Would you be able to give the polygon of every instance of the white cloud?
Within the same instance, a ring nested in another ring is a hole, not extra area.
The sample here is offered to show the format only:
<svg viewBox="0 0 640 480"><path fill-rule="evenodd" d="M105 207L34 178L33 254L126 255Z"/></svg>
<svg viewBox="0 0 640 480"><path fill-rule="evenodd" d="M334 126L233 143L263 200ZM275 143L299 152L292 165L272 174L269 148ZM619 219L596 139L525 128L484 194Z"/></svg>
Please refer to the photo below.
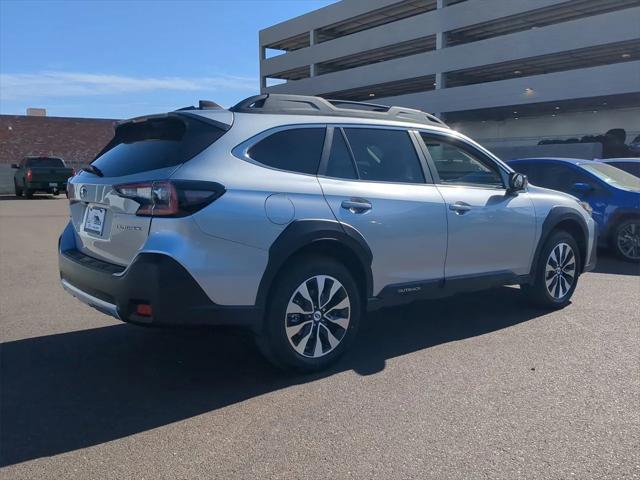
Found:
<svg viewBox="0 0 640 480"><path fill-rule="evenodd" d="M194 78L172 77L133 77L118 75L82 73L74 72L45 71L33 74L0 74L0 97L5 100L31 99L35 98L72 97L159 91L211 91L228 90L253 92L257 90L257 79L233 76L222 76Z"/></svg>

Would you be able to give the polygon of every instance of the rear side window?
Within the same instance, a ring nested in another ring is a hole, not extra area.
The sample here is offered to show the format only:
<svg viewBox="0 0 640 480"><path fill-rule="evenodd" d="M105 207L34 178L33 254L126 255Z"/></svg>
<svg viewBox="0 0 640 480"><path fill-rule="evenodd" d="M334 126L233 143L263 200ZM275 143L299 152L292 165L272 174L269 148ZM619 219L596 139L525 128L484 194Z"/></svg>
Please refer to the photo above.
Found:
<svg viewBox="0 0 640 480"><path fill-rule="evenodd" d="M372 181L381 181L401 183L424 183L425 179L420 162L408 132L403 130L393 130L362 128L345 128L345 132L353 153L360 179Z"/></svg>
<svg viewBox="0 0 640 480"><path fill-rule="evenodd" d="M349 179L357 179L357 174L348 148L343 136L341 129L334 129L334 130L330 154L326 170L326 175L330 177Z"/></svg>
<svg viewBox="0 0 640 480"><path fill-rule="evenodd" d="M249 148L247 155L253 160L269 167L300 173L311 174L316 174L320 160L325 136L325 128L295 128L279 131L261 140Z"/></svg>
<svg viewBox="0 0 640 480"><path fill-rule="evenodd" d="M23 164L27 167L43 167L56 168L60 167L64 168L65 167L64 163L61 159L57 158L41 157L36 158L27 158Z"/></svg>
<svg viewBox="0 0 640 480"><path fill-rule="evenodd" d="M608 162L609 164L614 166L631 174L637 176L635 177L640 177L640 162L635 163L629 162Z"/></svg>
<svg viewBox="0 0 640 480"><path fill-rule="evenodd" d="M189 160L213 143L224 134L225 130L206 122L188 117L168 117L166 118L150 119L136 123L126 123L117 127L114 137L101 154L91 163L101 170L106 177L117 177L152 170L176 166Z"/></svg>

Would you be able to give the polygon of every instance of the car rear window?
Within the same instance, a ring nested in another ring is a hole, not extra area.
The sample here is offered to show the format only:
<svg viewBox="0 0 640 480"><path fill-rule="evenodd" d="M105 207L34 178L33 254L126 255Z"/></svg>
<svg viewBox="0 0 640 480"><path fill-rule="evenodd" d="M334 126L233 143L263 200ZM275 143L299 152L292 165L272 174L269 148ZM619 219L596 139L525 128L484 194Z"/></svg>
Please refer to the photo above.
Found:
<svg viewBox="0 0 640 480"><path fill-rule="evenodd" d="M118 177L158 169L176 166L189 160L220 138L226 132L222 128L194 118L172 116L163 118L153 118L139 122L130 122L118 126L113 139L92 163L107 177Z"/></svg>
<svg viewBox="0 0 640 480"><path fill-rule="evenodd" d="M589 164L585 163L580 164L580 166L608 184L612 185L616 187L638 192L640 192L640 178L637 177L611 165L593 162Z"/></svg>
<svg viewBox="0 0 640 480"><path fill-rule="evenodd" d="M253 160L269 167L300 173L311 174L316 174L321 157L325 134L325 128L293 128L276 132L259 141L248 150L247 155Z"/></svg>
<svg viewBox="0 0 640 480"><path fill-rule="evenodd" d="M61 159L57 158L43 157L36 158L30 158L26 159L25 164L26 167L45 167L54 168L65 167L64 163Z"/></svg>

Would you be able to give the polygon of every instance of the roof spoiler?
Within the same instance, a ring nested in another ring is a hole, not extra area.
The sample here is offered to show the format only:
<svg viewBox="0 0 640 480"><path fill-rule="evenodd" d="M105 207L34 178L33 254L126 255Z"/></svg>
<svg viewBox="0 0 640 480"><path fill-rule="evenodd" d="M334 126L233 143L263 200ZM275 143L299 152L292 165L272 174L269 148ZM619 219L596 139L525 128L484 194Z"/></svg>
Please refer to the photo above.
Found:
<svg viewBox="0 0 640 480"><path fill-rule="evenodd" d="M192 106L183 107L174 111L193 110L221 110L224 108L215 102L207 100L199 100L198 107Z"/></svg>

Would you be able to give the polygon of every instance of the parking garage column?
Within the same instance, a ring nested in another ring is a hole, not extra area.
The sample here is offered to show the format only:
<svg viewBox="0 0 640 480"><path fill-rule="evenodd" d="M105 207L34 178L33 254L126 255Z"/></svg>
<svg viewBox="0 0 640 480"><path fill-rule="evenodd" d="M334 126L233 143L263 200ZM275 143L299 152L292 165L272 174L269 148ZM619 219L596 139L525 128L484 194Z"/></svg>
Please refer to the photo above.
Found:
<svg viewBox="0 0 640 480"><path fill-rule="evenodd" d="M435 89L441 89L446 88L446 80L444 72L437 72L435 75ZM436 32L436 50L442 49L446 47L446 36L445 32ZM437 8L439 9L443 8L447 6L448 0L437 0ZM444 115L442 112L435 112L435 115L442 119Z"/></svg>
<svg viewBox="0 0 640 480"><path fill-rule="evenodd" d="M309 39L309 43L310 47L316 44L317 34L316 35L316 30L311 30L309 33L310 37ZM316 64L312 63L311 65L310 63L310 76L312 77L316 76Z"/></svg>
<svg viewBox="0 0 640 480"><path fill-rule="evenodd" d="M261 70L262 72L262 64L265 62L266 58L266 48L260 44L259 49L259 59ZM265 93L266 85L266 76L260 75L260 92L261 94Z"/></svg>

